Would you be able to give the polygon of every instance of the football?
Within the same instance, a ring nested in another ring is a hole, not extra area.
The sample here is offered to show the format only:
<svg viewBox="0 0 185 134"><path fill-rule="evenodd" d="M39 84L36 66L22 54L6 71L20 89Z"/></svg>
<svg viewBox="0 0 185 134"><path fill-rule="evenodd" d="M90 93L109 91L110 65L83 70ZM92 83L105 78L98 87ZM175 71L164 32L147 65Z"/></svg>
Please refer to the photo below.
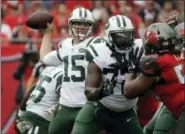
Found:
<svg viewBox="0 0 185 134"><path fill-rule="evenodd" d="M31 28L34 29L43 29L47 28L47 23L52 23L53 19L53 17L49 12L45 11L37 11L30 15L26 21L26 25Z"/></svg>

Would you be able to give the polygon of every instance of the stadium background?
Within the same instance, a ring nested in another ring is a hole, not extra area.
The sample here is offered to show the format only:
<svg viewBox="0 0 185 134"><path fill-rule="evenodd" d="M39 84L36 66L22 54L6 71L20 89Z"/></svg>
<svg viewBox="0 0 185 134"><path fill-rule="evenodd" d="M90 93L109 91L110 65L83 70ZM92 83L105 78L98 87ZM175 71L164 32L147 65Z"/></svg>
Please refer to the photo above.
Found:
<svg viewBox="0 0 185 134"><path fill-rule="evenodd" d="M68 36L68 16L75 7L82 6L91 10L94 16L97 23L94 31L94 35L98 35L103 36L104 34L103 26L109 17L116 14L120 14L128 16L132 21L134 25L135 29L135 37L137 38L141 37L144 31L147 27L149 25L156 22L164 22L167 15L173 10L177 10L180 14L180 21L184 21L184 2L179 0L180 1L150 0L145 0L135 1L131 0L125 1L116 1L111 0L107 1L96 1L88 0L84 1L80 0L79 1L65 0L36 1L20 0L14 1L2 0L1 3L1 69L1 129L3 134L14 134L13 126L13 122L16 114L16 109L18 106L15 101L16 95L16 91L20 81L14 79L13 75L16 69L20 63L20 58L23 52L28 51L28 46L33 45L39 48L42 39L42 35L39 31L30 29L24 25L25 22L28 16L32 13L39 10L48 10L54 17L52 32L52 44L56 47L59 41ZM32 66L27 68L24 75L23 84L26 90L27 81L30 75L32 70Z"/></svg>

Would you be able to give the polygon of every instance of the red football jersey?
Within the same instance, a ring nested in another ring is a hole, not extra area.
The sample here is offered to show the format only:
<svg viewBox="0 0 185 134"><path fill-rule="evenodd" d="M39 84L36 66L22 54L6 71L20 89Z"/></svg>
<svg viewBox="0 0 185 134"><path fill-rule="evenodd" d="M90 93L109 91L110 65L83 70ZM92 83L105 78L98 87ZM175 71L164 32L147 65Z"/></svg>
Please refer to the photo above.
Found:
<svg viewBox="0 0 185 134"><path fill-rule="evenodd" d="M154 90L154 91L156 94L164 104L172 113L177 119L181 111L184 107L185 106L184 101L184 78L185 74L184 65L184 55L181 55L181 57L176 57L175 55L171 54L164 54L163 56L159 56L157 60L157 62L160 68L162 78L164 79L165 83L163 84L157 84L155 89Z"/></svg>

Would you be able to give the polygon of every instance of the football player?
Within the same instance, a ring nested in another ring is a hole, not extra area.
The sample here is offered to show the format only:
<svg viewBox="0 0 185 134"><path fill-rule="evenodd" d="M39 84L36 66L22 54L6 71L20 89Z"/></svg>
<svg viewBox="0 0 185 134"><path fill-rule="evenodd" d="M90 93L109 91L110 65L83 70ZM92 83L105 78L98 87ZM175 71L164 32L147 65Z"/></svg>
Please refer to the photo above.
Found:
<svg viewBox="0 0 185 134"><path fill-rule="evenodd" d="M17 132L21 134L29 133L38 134L47 134L48 132L49 124L53 116L53 114L51 110L51 108L58 104L59 98L59 93L61 86L62 79L63 73L61 69L57 67L46 67L42 73L41 74L38 81L35 86L31 89L23 101L18 113L18 115L16 118L15 127Z"/></svg>
<svg viewBox="0 0 185 134"><path fill-rule="evenodd" d="M43 43L41 47L41 59L45 65L56 65L63 64L64 77L63 80L62 89L60 93L60 97L59 102L60 104L56 115L52 121L49 128L49 134L70 134L74 123L75 118L79 111L86 102L86 97L84 94L86 70L88 61L86 61L85 56L86 46L95 38L91 37L91 36L95 22L92 13L87 9L80 7L73 10L69 17L68 21L71 37L67 38L60 42L59 49L50 53L46 54L47 51L50 45L47 41L49 37L48 31L46 29L43 39ZM47 49L45 52L43 48Z"/></svg>
<svg viewBox="0 0 185 134"><path fill-rule="evenodd" d="M140 66L142 72L139 76L135 78L135 74L133 72L127 79L124 84L123 92L126 97L131 99L136 97L142 92L150 88L150 87L154 87L153 91L164 104L167 108L172 114L175 119L179 119L177 124L178 130L177 134L184 133L184 119L183 115L185 110L184 109L184 55L177 50L176 49L176 36L174 31L168 24L162 23L155 23L150 25L146 31L144 35L144 47L147 54L150 54L144 57L141 61Z"/></svg>
<svg viewBox="0 0 185 134"><path fill-rule="evenodd" d="M138 121L134 107L136 105L138 98L128 99L123 96L122 88L125 78L125 73L128 72L128 64L130 64L129 59L130 56L137 57L132 55L133 47L138 49L133 52L138 51L135 55L138 53L138 61L142 54L142 51L139 57L139 52L141 51L142 39L134 40L134 29L130 19L127 16L117 15L110 18L109 19L105 29L107 40L103 38L96 38L87 48L86 54L86 58L89 62L87 76L85 82L85 92L86 96L89 101L85 105L79 113L76 119L72 132L72 134L98 134L102 129L106 129L109 132L117 134L142 134L142 129ZM129 70L135 71L130 68Z"/></svg>
<svg viewBox="0 0 185 134"><path fill-rule="evenodd" d="M153 133L158 134L166 134L167 132L168 131L176 126L176 121L169 110L162 104L160 105L163 105L159 107L158 110L149 123L145 126L144 130L144 134L149 134ZM174 28L175 30L176 36L176 40L177 40L175 45L175 49L179 52L181 52L183 50L184 36L184 23L182 23L178 25ZM176 16L173 18L170 16L167 18L171 18L170 24L169 21L169 19L167 19L167 24L174 25L173 23L178 23L175 20L177 20ZM172 19L174 20L175 21L172 21Z"/></svg>

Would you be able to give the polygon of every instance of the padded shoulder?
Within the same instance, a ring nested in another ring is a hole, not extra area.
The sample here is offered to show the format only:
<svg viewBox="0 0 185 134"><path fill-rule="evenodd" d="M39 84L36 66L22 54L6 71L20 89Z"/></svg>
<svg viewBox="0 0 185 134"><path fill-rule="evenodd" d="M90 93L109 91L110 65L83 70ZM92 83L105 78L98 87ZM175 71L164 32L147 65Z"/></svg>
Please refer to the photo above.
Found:
<svg viewBox="0 0 185 134"><path fill-rule="evenodd" d="M160 68L157 62L158 55L147 55L149 56L145 56L141 59L140 66L141 71L144 75L149 77L160 76L161 73Z"/></svg>
<svg viewBox="0 0 185 134"><path fill-rule="evenodd" d="M99 57L101 54L102 56L102 49L104 52L105 46L106 48L106 43L105 39L100 37L97 37L92 40L91 41L88 45L86 51L86 57L87 61L91 62L94 58Z"/></svg>

